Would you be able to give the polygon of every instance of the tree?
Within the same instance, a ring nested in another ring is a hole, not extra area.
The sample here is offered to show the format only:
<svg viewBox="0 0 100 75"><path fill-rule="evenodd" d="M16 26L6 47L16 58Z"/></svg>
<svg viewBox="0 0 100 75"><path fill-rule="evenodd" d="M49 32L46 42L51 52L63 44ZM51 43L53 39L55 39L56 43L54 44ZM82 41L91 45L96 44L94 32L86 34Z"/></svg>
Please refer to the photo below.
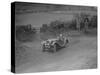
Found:
<svg viewBox="0 0 100 75"><path fill-rule="evenodd" d="M40 32L46 32L48 29L48 25L47 24L43 24L41 28L40 27Z"/></svg>
<svg viewBox="0 0 100 75"><path fill-rule="evenodd" d="M97 15L93 15L91 18L91 19L89 23L89 28L97 28Z"/></svg>
<svg viewBox="0 0 100 75"><path fill-rule="evenodd" d="M79 31L81 31L82 29L86 29L84 30L88 29L89 16L91 15L84 13L80 13L78 14L77 14L74 16L76 20L76 26Z"/></svg>

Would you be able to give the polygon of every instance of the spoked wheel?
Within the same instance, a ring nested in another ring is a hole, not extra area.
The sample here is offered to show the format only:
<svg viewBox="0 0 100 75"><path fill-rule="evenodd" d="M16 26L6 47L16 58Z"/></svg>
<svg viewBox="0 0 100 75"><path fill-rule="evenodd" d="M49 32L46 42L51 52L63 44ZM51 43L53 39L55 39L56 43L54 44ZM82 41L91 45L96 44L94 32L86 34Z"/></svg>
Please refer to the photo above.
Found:
<svg viewBox="0 0 100 75"><path fill-rule="evenodd" d="M70 40L66 39L65 47L68 46L69 41Z"/></svg>
<svg viewBox="0 0 100 75"><path fill-rule="evenodd" d="M56 45L55 43L52 47L52 51L54 54L57 50Z"/></svg>
<svg viewBox="0 0 100 75"><path fill-rule="evenodd" d="M66 43L69 43L68 39L67 38Z"/></svg>
<svg viewBox="0 0 100 75"><path fill-rule="evenodd" d="M43 44L42 48L42 51L45 52L45 46Z"/></svg>
<svg viewBox="0 0 100 75"><path fill-rule="evenodd" d="M69 42L67 38L63 47L67 47L66 46Z"/></svg>

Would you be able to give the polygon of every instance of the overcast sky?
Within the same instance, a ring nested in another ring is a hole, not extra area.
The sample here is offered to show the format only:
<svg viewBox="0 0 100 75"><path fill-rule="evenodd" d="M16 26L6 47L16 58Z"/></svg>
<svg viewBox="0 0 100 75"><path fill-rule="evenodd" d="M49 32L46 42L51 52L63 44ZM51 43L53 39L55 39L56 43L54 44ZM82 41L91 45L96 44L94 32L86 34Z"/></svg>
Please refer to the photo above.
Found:
<svg viewBox="0 0 100 75"><path fill-rule="evenodd" d="M75 11L73 10L77 11L75 10L81 10L92 11L96 11L97 9L97 8L93 6L89 7L91 6L81 6L67 5L63 5L55 4L57 5L53 4L49 4L37 3L29 3L25 2L27 3L23 2L16 2L15 5L15 9L16 13L23 13L30 12L34 13L43 12L49 12L60 13L64 13L64 11L68 11L72 10Z"/></svg>

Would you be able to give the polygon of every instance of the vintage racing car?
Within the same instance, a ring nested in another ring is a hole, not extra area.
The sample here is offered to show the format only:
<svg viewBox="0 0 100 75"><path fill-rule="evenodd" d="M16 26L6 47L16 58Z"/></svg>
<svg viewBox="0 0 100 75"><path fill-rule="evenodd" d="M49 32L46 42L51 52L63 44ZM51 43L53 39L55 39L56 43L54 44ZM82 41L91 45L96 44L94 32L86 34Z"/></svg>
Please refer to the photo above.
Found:
<svg viewBox="0 0 100 75"><path fill-rule="evenodd" d="M67 40L65 36L62 40L60 39L54 38L56 39L49 39L45 41L42 42L42 48L43 52L55 52L59 50L61 48L67 47L66 46L68 43L69 42L68 39Z"/></svg>

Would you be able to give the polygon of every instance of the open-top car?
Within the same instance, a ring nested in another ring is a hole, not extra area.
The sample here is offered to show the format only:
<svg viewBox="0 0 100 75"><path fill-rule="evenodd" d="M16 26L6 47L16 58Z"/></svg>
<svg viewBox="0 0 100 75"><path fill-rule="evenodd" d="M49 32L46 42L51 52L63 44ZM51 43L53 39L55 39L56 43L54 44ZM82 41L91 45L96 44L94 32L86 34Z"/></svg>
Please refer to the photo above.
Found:
<svg viewBox="0 0 100 75"><path fill-rule="evenodd" d="M54 38L56 39L49 39L45 41L42 42L42 48L43 52L55 52L59 50L61 48L67 47L66 46L68 43L68 39L66 39L66 37L61 38L63 39Z"/></svg>

